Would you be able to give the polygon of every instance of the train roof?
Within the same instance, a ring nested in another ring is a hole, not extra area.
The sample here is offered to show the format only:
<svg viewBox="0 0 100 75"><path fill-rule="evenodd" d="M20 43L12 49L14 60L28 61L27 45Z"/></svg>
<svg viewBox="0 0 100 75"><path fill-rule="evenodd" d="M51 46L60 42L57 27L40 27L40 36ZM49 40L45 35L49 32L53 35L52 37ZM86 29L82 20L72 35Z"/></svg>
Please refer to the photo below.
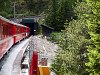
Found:
<svg viewBox="0 0 100 75"><path fill-rule="evenodd" d="M28 29L28 27L21 24L16 23L5 18L1 16L0 15L0 19L1 19L9 23L19 26L23 27L27 27Z"/></svg>

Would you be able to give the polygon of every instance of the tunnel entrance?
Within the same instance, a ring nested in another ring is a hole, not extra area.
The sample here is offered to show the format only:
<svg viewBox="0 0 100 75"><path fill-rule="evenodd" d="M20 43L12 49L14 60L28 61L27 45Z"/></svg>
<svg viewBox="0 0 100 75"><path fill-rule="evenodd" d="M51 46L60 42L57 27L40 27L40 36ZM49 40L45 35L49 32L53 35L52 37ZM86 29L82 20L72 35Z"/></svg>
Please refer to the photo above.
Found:
<svg viewBox="0 0 100 75"><path fill-rule="evenodd" d="M38 23L36 22L34 22L34 18L24 18L23 20L22 18L22 23L20 24L22 24L29 27L30 29L30 36L33 35L34 37L36 30L37 32L38 27Z"/></svg>
<svg viewBox="0 0 100 75"><path fill-rule="evenodd" d="M34 37L34 23L25 23L24 25L29 27L30 29L30 35L33 35Z"/></svg>

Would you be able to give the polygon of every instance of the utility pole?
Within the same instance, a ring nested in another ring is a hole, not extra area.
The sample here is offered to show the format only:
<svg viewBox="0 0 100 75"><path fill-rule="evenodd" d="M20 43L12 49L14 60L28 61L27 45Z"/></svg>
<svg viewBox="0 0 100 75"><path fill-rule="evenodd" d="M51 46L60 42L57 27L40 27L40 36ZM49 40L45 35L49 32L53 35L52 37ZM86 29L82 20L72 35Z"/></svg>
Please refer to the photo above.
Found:
<svg viewBox="0 0 100 75"><path fill-rule="evenodd" d="M16 13L16 9L15 7L16 5L16 1L14 0L14 23L16 19L16 15L15 17Z"/></svg>

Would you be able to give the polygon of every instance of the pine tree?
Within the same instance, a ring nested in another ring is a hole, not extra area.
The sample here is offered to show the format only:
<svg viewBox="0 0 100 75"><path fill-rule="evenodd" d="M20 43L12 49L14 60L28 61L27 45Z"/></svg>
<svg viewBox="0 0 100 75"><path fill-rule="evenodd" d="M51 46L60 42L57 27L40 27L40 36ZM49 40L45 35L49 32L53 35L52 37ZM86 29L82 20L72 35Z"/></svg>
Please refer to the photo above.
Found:
<svg viewBox="0 0 100 75"><path fill-rule="evenodd" d="M47 25L52 27L57 31L62 31L60 30L64 29L64 24L67 18L68 21L71 21L74 15L73 6L76 4L74 3L78 0L51 0L51 4L49 5L51 5L49 9L48 10L47 14L46 23Z"/></svg>

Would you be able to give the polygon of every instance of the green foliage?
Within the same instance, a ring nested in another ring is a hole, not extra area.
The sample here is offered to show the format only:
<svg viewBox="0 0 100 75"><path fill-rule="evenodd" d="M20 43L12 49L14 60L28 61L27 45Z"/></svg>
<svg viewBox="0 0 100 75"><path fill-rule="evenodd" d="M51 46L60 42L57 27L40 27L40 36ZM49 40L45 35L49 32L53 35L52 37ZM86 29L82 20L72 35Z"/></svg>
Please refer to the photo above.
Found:
<svg viewBox="0 0 100 75"><path fill-rule="evenodd" d="M47 13L46 24L49 25L51 27L55 28L57 24L56 15L57 17L56 13L57 9L57 0L51 0L50 3L50 9L49 7L48 11L45 12Z"/></svg>
<svg viewBox="0 0 100 75"><path fill-rule="evenodd" d="M73 16L74 16L73 7L75 4L75 2L78 0L51 0L51 5L49 9L48 10L46 20L46 24L54 28L55 30L60 31L63 29L64 29L64 24L67 18L68 21L72 20Z"/></svg>
<svg viewBox="0 0 100 75"><path fill-rule="evenodd" d="M76 6L74 11L76 12L76 16L78 16L78 20L80 18L82 18L86 19L88 16L88 14L91 14L91 7L84 1L82 2L77 2L77 6Z"/></svg>
<svg viewBox="0 0 100 75"><path fill-rule="evenodd" d="M47 9L49 0L24 0L27 6L28 7L26 7L29 12L33 12L37 15L40 14Z"/></svg>
<svg viewBox="0 0 100 75"><path fill-rule="evenodd" d="M12 12L11 11L12 9L11 4L11 0L0 0L0 15L8 18L11 14Z"/></svg>
<svg viewBox="0 0 100 75"><path fill-rule="evenodd" d="M32 16L40 14L48 8L48 4L49 0L4 0L0 0L0 15L4 16L5 17L10 17L8 15L12 16L13 16L13 11L14 1L17 3L15 3L16 5L16 18L18 14L21 14L25 16ZM7 15L5 14L9 14Z"/></svg>
<svg viewBox="0 0 100 75"><path fill-rule="evenodd" d="M53 64L52 65L52 70L58 75L88 75L100 75L100 1L98 0L86 0L86 2L78 2L78 3L75 8L76 16L77 16L77 20L74 20L68 23L67 21L66 24L67 24L65 30L63 31L63 35L64 35L60 41L60 47L61 49L57 52L56 57ZM88 61L87 61L85 52L86 50L86 46L89 44L87 51L88 51L87 55L88 57ZM86 72L87 71L88 71L88 73ZM88 30L87 28L88 26ZM86 71L85 70L86 69Z"/></svg>
<svg viewBox="0 0 100 75"><path fill-rule="evenodd" d="M59 43L59 40L62 39L62 35L63 36L61 32L53 32L50 36L50 40L54 42Z"/></svg>
<svg viewBox="0 0 100 75"><path fill-rule="evenodd" d="M76 4L76 8L75 6L74 10L76 14L77 18L76 20L69 21L71 22L66 21L65 24L65 30L61 33L63 33L62 36L63 37L59 40L59 44L60 48L56 54L56 56L52 65L52 68L51 68L56 74L57 75L88 75L88 72L84 69L86 69L85 63L87 60L86 55L86 51L87 53L86 47L89 43L89 41L87 39L91 38L90 37L89 33L88 35L87 19L87 15L84 14L90 14L91 12L91 7L85 2L79 2L77 3ZM87 9L90 11L87 11L86 7L90 9Z"/></svg>
<svg viewBox="0 0 100 75"><path fill-rule="evenodd" d="M40 26L41 25L45 23L45 20L43 18L39 18L38 22Z"/></svg>
<svg viewBox="0 0 100 75"><path fill-rule="evenodd" d="M9 16L8 15L8 13L4 12L3 10L1 13L0 11L0 15L1 15L5 17Z"/></svg>
<svg viewBox="0 0 100 75"><path fill-rule="evenodd" d="M89 68L85 69L91 74L89 75L100 75L100 1L98 0L87 0L87 2L92 9L92 13L90 14L88 14L88 19L87 20L89 32L91 38L90 41L91 43L88 47L88 55L87 53L89 61L86 63L86 66Z"/></svg>
<svg viewBox="0 0 100 75"><path fill-rule="evenodd" d="M85 65L84 63L86 59L85 58L85 54L86 48L85 46L87 43L85 39L87 37L85 37L87 34L87 30L86 32L87 28L86 25L86 21L82 19L78 20L74 20L69 23L70 24L65 26L67 26L63 32L62 37L60 40L59 44L60 48L60 50L58 50L56 57L53 64L52 65L52 70L58 75L81 75L85 74L86 75L85 69Z"/></svg>

